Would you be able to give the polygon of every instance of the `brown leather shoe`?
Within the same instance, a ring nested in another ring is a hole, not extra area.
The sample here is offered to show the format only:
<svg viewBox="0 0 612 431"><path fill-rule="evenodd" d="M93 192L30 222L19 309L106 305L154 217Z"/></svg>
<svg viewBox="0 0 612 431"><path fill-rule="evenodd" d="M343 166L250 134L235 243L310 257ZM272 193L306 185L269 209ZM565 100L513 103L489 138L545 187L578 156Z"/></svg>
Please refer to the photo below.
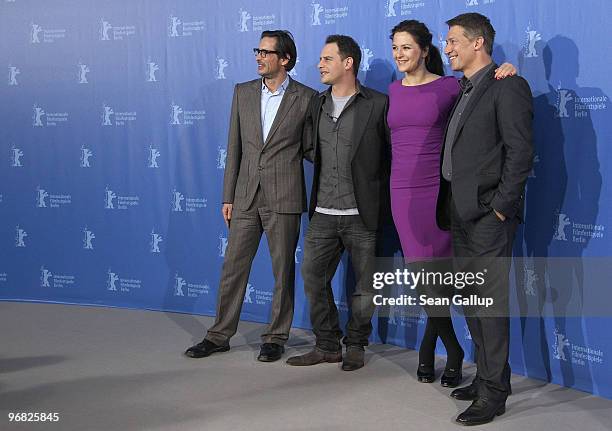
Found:
<svg viewBox="0 0 612 431"><path fill-rule="evenodd" d="M309 366L318 364L323 363L337 363L342 361L342 351L334 352L326 352L319 349L316 347L309 352L303 355L295 356L289 358L286 362L288 365L297 366Z"/></svg>
<svg viewBox="0 0 612 431"><path fill-rule="evenodd" d="M363 347L359 346L348 346L347 350L342 366L342 370L347 371L353 371L363 367L364 365L364 351Z"/></svg>

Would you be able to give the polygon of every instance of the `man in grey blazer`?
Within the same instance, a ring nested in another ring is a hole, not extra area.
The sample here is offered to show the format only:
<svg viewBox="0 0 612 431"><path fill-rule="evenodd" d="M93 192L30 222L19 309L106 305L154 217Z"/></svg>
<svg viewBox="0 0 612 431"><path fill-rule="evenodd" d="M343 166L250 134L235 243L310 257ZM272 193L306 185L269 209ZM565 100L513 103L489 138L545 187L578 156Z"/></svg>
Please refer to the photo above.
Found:
<svg viewBox="0 0 612 431"><path fill-rule="evenodd" d="M258 360L268 362L280 360L293 318L295 273L294 255L299 235L301 215L306 209L306 198L302 159L302 132L309 103L316 91L291 79L287 74L295 66L297 55L295 44L289 31L276 30L262 32L258 49L254 48L258 73L262 78L236 85L232 104L223 192L223 217L229 229L228 243L219 286L216 319L203 341L187 349L186 355L193 358L206 357L213 353L229 350L229 340L236 332L252 262L257 251L262 233L266 232L275 280L270 322L262 335L262 345Z"/></svg>

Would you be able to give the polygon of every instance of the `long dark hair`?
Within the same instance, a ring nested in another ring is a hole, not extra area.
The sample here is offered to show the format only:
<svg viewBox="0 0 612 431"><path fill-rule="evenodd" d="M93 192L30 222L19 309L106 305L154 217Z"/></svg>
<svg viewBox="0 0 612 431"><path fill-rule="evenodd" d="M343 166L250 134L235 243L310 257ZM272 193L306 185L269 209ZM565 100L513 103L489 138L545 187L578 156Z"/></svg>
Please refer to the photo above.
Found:
<svg viewBox="0 0 612 431"><path fill-rule="evenodd" d="M404 20L395 26L391 31L390 39L392 40L394 35L399 32L406 32L410 34L422 50L428 50L428 54L425 60L426 69L431 73L441 76L445 75L444 67L439 49L434 45L432 43L432 34L424 23L416 20Z"/></svg>

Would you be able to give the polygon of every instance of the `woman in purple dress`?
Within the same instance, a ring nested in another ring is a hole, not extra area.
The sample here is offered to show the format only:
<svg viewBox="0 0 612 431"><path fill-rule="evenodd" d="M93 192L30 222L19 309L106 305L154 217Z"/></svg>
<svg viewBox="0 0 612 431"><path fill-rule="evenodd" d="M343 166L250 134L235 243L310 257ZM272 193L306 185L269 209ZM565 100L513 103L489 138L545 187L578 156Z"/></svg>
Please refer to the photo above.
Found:
<svg viewBox="0 0 612 431"><path fill-rule="evenodd" d="M405 74L404 78L390 84L388 122L391 133L392 151L391 186L391 203L394 222L400 238L404 258L414 272L422 270L441 272L452 271L452 247L450 233L439 229L436 224L436 204L439 187L440 156L446 122L460 90L458 80L451 76L445 77L440 51L432 44L432 34L422 22L407 19L395 26L391 33L393 56L399 71ZM441 338L447 352L447 363L441 379L442 386L457 387L462 379L462 364L464 353L454 332L449 306L425 307L428 315L426 328L419 351L418 381L429 383L435 381L434 366L434 354L437 337ZM449 296L452 292L443 292L443 286L429 286L426 292L422 290L418 294ZM497 70L497 79L513 74L515 70L513 66L505 64Z"/></svg>

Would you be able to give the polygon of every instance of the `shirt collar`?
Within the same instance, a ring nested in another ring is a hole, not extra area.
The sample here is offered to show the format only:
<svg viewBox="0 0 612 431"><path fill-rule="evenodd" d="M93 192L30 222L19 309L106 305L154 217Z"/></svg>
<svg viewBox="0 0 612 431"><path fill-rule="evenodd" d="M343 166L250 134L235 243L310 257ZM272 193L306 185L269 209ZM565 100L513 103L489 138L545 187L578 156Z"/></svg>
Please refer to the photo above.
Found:
<svg viewBox="0 0 612 431"><path fill-rule="evenodd" d="M460 86L464 94L468 93L480 83L485 75L495 66L493 62L477 71L470 79L464 76L459 81Z"/></svg>
<svg viewBox="0 0 612 431"><path fill-rule="evenodd" d="M289 84L289 76L287 75L285 80L283 82L275 92L271 92L265 84L264 79L263 77L261 83L262 85L262 92L265 92L271 94L279 94L285 91L287 88Z"/></svg>
<svg viewBox="0 0 612 431"><path fill-rule="evenodd" d="M362 96L362 97L366 97L366 95L362 92L362 88L360 83L359 80L356 80L356 91L354 95L353 93L353 97ZM331 86L329 86L329 88L323 92L319 93L319 97L325 97L330 96L331 98Z"/></svg>

